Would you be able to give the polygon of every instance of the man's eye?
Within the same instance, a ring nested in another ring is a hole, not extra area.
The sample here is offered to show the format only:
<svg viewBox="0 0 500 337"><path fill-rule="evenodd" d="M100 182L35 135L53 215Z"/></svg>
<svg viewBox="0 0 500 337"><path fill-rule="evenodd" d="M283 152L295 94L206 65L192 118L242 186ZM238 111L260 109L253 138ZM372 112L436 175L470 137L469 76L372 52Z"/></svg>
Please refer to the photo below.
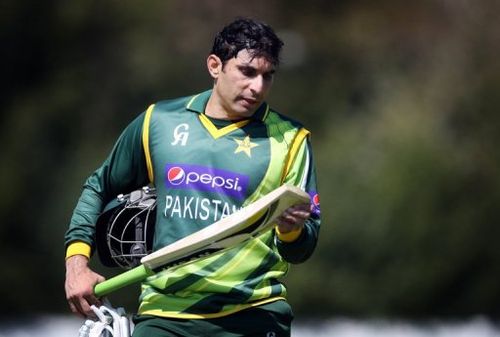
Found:
<svg viewBox="0 0 500 337"><path fill-rule="evenodd" d="M264 80L269 81L271 81L273 78L273 74L271 73L267 73L263 75Z"/></svg>
<svg viewBox="0 0 500 337"><path fill-rule="evenodd" d="M248 77L252 77L256 76L256 71L254 69L248 68L244 68L240 69L243 75L247 76Z"/></svg>

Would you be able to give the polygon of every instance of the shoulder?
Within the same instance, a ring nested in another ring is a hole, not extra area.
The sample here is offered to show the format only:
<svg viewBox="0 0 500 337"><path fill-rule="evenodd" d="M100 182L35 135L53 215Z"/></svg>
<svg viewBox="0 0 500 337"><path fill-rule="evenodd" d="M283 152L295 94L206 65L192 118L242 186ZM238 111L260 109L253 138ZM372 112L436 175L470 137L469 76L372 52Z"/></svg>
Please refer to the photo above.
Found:
<svg viewBox="0 0 500 337"><path fill-rule="evenodd" d="M264 120L268 127L275 128L282 132L299 131L297 130L305 129L304 125L300 122L273 109L269 109L269 112Z"/></svg>
<svg viewBox="0 0 500 337"><path fill-rule="evenodd" d="M171 112L178 112L186 109L186 107L189 102L195 95L189 95L191 96L187 96L170 99L162 100L155 103L154 104L154 111L155 113L160 112L166 113Z"/></svg>

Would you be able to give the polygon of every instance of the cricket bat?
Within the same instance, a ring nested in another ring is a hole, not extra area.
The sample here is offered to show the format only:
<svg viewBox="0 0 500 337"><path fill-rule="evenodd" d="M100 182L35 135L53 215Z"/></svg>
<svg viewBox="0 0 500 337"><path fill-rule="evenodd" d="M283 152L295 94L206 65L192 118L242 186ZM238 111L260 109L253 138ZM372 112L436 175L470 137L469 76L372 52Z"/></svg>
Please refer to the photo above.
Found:
<svg viewBox="0 0 500 337"><path fill-rule="evenodd" d="M264 233L274 227L276 219L288 208L298 204L310 202L309 195L299 188L288 185L283 185L256 201L244 207L238 211L196 232L170 244L142 258L141 265L98 284L94 287L94 292L97 297L101 297L126 286L143 280L161 270L190 263L200 258L207 257L238 245Z"/></svg>

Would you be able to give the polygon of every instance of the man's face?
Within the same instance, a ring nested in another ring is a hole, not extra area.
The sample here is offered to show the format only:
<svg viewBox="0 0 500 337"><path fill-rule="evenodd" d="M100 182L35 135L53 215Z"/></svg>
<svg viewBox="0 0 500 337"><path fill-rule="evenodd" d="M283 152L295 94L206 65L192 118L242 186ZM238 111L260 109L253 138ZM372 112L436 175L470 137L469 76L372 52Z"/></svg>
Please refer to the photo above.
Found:
<svg viewBox="0 0 500 337"><path fill-rule="evenodd" d="M220 63L215 67L209 68L210 72L215 81L213 94L218 99L220 106L229 119L233 119L249 117L252 115L266 98L272 85L275 71L275 66L264 57L252 57L250 53L246 50L242 50L238 53L236 58L229 59L223 66L219 58L213 55L209 56L209 64L211 56Z"/></svg>

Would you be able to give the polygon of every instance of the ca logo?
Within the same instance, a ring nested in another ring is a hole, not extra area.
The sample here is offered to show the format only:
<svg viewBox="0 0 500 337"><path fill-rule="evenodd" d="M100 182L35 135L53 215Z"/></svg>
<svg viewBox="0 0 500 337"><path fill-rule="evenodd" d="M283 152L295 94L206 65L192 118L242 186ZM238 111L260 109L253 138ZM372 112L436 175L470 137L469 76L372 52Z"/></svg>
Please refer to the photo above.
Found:
<svg viewBox="0 0 500 337"><path fill-rule="evenodd" d="M189 125L185 123L182 123L177 126L174 130L174 141L170 144L174 146L180 143L181 146L185 146L187 142L189 134L187 131L189 130Z"/></svg>
<svg viewBox="0 0 500 337"><path fill-rule="evenodd" d="M276 333L272 331L270 333L269 331L266 335L266 337L277 337Z"/></svg>

